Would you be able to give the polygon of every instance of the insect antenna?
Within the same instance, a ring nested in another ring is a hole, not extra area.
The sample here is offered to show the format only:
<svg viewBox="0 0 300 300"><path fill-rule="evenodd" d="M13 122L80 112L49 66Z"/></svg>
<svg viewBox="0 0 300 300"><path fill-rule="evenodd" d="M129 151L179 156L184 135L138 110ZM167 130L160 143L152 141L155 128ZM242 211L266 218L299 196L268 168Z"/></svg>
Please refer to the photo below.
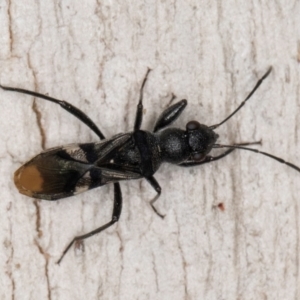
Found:
<svg viewBox="0 0 300 300"><path fill-rule="evenodd" d="M251 97L259 87L264 80L265 80L272 70L272 67L270 67L266 73L260 78L252 90L242 103L226 118L221 122L217 124L210 126L209 128L213 130L215 129L226 122L227 121L240 110Z"/></svg>
<svg viewBox="0 0 300 300"><path fill-rule="evenodd" d="M257 149L254 149L238 145L229 145L215 144L214 143L213 148L229 148L245 150L264 155L269 157L273 159L294 169L299 172L300 172L300 168L297 166L291 163L286 161L279 157L273 155L269 153L261 151Z"/></svg>

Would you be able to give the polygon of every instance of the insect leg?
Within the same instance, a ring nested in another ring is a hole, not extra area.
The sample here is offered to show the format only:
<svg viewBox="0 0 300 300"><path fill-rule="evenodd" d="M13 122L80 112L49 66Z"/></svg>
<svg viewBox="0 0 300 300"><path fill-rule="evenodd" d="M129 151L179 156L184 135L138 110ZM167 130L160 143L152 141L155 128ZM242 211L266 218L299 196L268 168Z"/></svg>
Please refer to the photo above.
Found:
<svg viewBox="0 0 300 300"><path fill-rule="evenodd" d="M68 112L73 115L89 127L101 140L105 138L101 131L100 130L96 125L86 114L76 107L66 101L61 100L50 97L46 95L24 89L11 87L0 85L0 86L3 90L12 91L20 93L26 94L49 101L55 103L59 105Z"/></svg>
<svg viewBox="0 0 300 300"><path fill-rule="evenodd" d="M226 156L232 152L232 151L236 149L232 148L228 150L227 150L224 152L217 156L212 156L208 155L201 161L193 161L193 160L178 164L179 166L188 167L199 165L212 162L220 159ZM241 146L261 144L261 141L255 141L257 142L253 142L234 144L237 146Z"/></svg>
<svg viewBox="0 0 300 300"><path fill-rule="evenodd" d="M79 109L66 101L61 100L50 97L36 92L18 88L4 86L0 85L3 90L12 91L29 95L49 101L59 105L68 112L73 115L89 127L102 141L105 137L101 131L93 121L84 113ZM62 255L58 262L59 264L63 258L75 241L77 241L85 239L104 230L112 225L117 222L120 216L122 207L122 195L120 185L119 183L114 183L114 206L112 220L108 223L97 229L87 234L80 236L74 238L65 250Z"/></svg>
<svg viewBox="0 0 300 300"><path fill-rule="evenodd" d="M190 167L207 163L218 160L226 156L231 153L234 149L230 149L217 156L212 156L208 155L201 161L187 161L183 163L178 164L179 166L186 167Z"/></svg>
<svg viewBox="0 0 300 300"><path fill-rule="evenodd" d="M113 210L112 217L111 221L100 227L88 233L83 235L77 236L71 241L62 254L60 258L57 262L59 265L65 255L74 243L81 240L86 239L94 235L99 233L104 230L108 228L118 221L121 214L122 206L122 194L121 189L119 183L114 183L114 205Z"/></svg>
<svg viewBox="0 0 300 300"><path fill-rule="evenodd" d="M145 178L155 190L157 193L157 194L150 202L150 204L155 213L160 217L163 218L166 216L161 214L160 214L155 207L154 204L160 196L161 194L161 190L162 190L159 184L153 176L150 176Z"/></svg>
<svg viewBox="0 0 300 300"><path fill-rule="evenodd" d="M136 117L135 119L134 130L135 131L140 129L142 123L143 111L143 103L142 105L143 97L143 91L145 84L147 80L148 75L151 70L152 69L148 69L142 84L140 91L140 95L139 102L137 106Z"/></svg>
<svg viewBox="0 0 300 300"><path fill-rule="evenodd" d="M153 132L156 132L160 130L169 125L178 118L183 111L187 105L187 100L184 99L180 101L169 107L163 111L157 120L155 124Z"/></svg>

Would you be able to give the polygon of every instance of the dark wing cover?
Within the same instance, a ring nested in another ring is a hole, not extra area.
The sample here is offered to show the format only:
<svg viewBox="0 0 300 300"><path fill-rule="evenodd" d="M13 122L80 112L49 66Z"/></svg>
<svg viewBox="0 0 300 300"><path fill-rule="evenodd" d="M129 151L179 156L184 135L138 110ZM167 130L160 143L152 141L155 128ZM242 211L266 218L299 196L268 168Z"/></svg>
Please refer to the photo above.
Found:
<svg viewBox="0 0 300 300"><path fill-rule="evenodd" d="M135 172L120 170L114 167L110 168L109 160L111 160L115 152L126 143L130 142L131 134L121 134L111 139L98 143L76 144L50 149L38 155L19 168L14 175L15 184L19 192L30 197L49 200L54 200L71 196L105 184L122 180L136 179L142 176ZM101 167L102 162L106 167Z"/></svg>

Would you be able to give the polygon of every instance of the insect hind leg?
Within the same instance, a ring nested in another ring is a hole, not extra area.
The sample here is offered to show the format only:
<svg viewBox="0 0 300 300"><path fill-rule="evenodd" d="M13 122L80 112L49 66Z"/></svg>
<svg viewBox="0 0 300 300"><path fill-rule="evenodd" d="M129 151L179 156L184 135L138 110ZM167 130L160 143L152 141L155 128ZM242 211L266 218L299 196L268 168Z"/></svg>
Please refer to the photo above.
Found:
<svg viewBox="0 0 300 300"><path fill-rule="evenodd" d="M32 91L24 89L11 87L0 85L0 86L3 90L12 91L19 93L30 95L35 97L49 101L55 103L59 105L68 112L73 115L90 128L101 140L105 138L102 132L101 131L93 121L82 111L68 102L63 100L56 99L52 97Z"/></svg>
<svg viewBox="0 0 300 300"><path fill-rule="evenodd" d="M66 248L63 252L60 258L57 262L59 265L62 260L66 254L75 242L83 240L88 238L103 231L111 226L119 220L121 214L122 208L122 194L121 189L119 183L114 183L114 204L112 216L111 221L96 229L88 233L78 236L74 237L73 239Z"/></svg>
<svg viewBox="0 0 300 300"><path fill-rule="evenodd" d="M61 100L42 94L32 91L24 89L11 87L0 85L3 90L12 91L33 96L39 98L52 102L59 105L68 112L73 115L89 127L101 140L105 139L104 135L94 122L83 112L79 109L66 101ZM58 262L59 264L65 255L71 247L76 241L80 241L100 232L111 226L118 221L121 213L122 207L122 194L121 189L119 183L114 183L114 207L113 211L112 220L99 228L92 231L84 235L75 237L70 243L64 251L61 257Z"/></svg>

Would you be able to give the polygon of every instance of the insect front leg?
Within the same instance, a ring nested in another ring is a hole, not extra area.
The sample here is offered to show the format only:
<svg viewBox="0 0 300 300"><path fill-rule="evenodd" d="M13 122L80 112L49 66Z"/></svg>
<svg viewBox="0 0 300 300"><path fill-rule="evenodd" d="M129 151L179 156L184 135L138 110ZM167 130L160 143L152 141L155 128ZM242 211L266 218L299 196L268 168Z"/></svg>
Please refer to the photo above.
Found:
<svg viewBox="0 0 300 300"><path fill-rule="evenodd" d="M215 156L207 155L203 160L199 161L192 160L188 161L178 164L179 166L186 167L190 167L212 162L220 159L223 158L235 150L236 149L232 148L230 149L229 149L220 154L221 155ZM258 141L254 142L244 143L234 144L237 146L257 145L257 144L261 145L261 141Z"/></svg>
<svg viewBox="0 0 300 300"><path fill-rule="evenodd" d="M177 119L183 111L187 105L187 100L184 99L180 101L169 107L163 111L157 120L155 125L154 128L153 132L156 132L164 128L169 125Z"/></svg>
<svg viewBox="0 0 300 300"><path fill-rule="evenodd" d="M201 161L193 161L193 160L178 164L179 166L186 167L190 167L200 165L207 163L209 163L220 159L223 158L229 154L233 151L234 151L234 149L231 149L227 150L221 154L217 156L212 156L208 155Z"/></svg>
<svg viewBox="0 0 300 300"><path fill-rule="evenodd" d="M122 209L122 194L121 189L119 183L114 183L114 203L112 217L111 221L100 227L86 234L74 237L73 239L66 248L57 263L60 264L60 263L65 255L75 242L83 240L101 232L102 231L108 228L118 221L120 217Z"/></svg>

